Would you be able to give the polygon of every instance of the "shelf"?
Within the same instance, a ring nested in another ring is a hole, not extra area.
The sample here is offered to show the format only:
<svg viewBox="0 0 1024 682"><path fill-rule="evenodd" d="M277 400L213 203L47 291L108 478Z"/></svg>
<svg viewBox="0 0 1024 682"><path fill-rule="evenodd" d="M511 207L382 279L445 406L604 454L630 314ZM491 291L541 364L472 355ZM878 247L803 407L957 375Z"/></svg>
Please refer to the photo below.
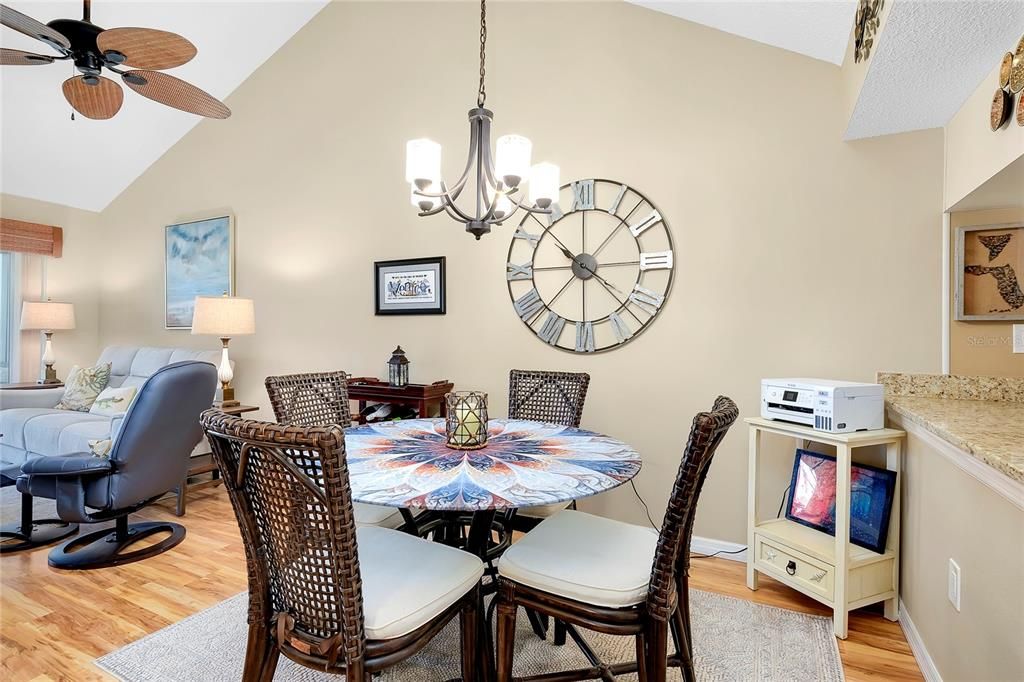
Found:
<svg viewBox="0 0 1024 682"><path fill-rule="evenodd" d="M774 433L823 443L844 444L854 447L859 447L887 443L905 436L905 432L901 430L888 428L847 433L833 433L817 430L808 426L758 417L751 417L743 420L749 425L762 431Z"/></svg>
<svg viewBox="0 0 1024 682"><path fill-rule="evenodd" d="M834 566L836 565L835 550L836 542L833 536L802 525L784 518L762 522L755 526L754 532L800 551L814 558ZM848 542L849 567L853 568L895 558L895 552L888 548L885 553L881 554Z"/></svg>

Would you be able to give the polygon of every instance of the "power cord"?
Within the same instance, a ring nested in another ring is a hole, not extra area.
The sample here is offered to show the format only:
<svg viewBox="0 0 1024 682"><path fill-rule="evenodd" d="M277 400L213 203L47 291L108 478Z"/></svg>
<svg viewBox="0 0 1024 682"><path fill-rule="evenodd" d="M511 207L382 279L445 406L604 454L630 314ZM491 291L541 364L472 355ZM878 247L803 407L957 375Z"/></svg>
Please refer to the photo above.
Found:
<svg viewBox="0 0 1024 682"><path fill-rule="evenodd" d="M652 528L657 531L660 530L652 519L648 505L639 493L634 481L631 478L630 483L634 493L643 507L648 520ZM721 554L737 554L747 550L746 545L743 548L731 551L722 550L708 555L698 554L690 554L691 558L712 558Z"/></svg>

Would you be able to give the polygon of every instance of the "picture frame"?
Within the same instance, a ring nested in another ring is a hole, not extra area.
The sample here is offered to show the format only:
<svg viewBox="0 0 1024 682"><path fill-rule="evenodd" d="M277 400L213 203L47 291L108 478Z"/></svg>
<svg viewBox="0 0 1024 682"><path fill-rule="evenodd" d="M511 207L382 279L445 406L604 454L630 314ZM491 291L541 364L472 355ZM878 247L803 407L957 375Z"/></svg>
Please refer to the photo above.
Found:
<svg viewBox="0 0 1024 682"><path fill-rule="evenodd" d="M375 315L413 315L446 314L446 258L442 256L435 257L380 261L374 262Z"/></svg>
<svg viewBox="0 0 1024 682"><path fill-rule="evenodd" d="M214 296L235 294L235 222L232 214L219 214L212 216L166 225L164 231L164 309L166 329L191 329L194 309L194 300L197 295Z"/></svg>
<svg viewBox="0 0 1024 682"><path fill-rule="evenodd" d="M955 279L954 301L955 319L959 321L1024 321L1024 223L1003 223L1001 224L964 226L957 229L955 241L954 275Z"/></svg>
<svg viewBox="0 0 1024 682"><path fill-rule="evenodd" d="M835 532L836 477L836 457L797 448L790 484L786 515L789 520L834 536ZM850 542L880 554L885 552L897 476L895 471L853 462L851 466Z"/></svg>

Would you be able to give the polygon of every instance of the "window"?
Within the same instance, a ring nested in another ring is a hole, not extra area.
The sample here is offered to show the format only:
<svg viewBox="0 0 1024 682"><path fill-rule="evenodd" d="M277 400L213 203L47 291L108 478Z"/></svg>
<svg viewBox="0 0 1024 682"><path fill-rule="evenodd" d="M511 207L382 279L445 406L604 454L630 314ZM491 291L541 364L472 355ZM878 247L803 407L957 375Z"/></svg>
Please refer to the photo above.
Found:
<svg viewBox="0 0 1024 682"><path fill-rule="evenodd" d="M19 264L15 253L6 252L0 252L0 384L17 380L17 342L19 333L17 324L18 316L17 306L19 302L17 269Z"/></svg>

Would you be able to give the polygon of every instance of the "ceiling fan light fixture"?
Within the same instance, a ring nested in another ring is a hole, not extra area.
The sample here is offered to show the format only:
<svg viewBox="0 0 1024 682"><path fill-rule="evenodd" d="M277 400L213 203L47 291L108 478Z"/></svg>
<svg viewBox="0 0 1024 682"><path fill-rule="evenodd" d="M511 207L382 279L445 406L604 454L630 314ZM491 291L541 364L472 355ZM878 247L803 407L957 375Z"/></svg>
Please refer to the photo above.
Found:
<svg viewBox="0 0 1024 682"><path fill-rule="evenodd" d="M105 60L109 63L117 65L122 64L126 61L126 56L122 53L116 50L108 50L103 53Z"/></svg>

